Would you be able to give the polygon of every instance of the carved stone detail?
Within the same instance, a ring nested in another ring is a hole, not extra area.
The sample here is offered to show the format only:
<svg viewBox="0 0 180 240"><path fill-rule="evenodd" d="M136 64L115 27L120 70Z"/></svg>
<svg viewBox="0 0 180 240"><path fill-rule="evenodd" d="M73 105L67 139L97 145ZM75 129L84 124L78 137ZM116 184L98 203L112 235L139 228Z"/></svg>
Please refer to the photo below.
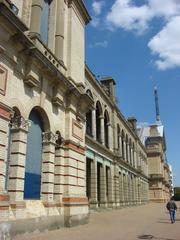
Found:
<svg viewBox="0 0 180 240"><path fill-rule="evenodd" d="M11 128L14 129L21 129L19 128L26 130L28 130L29 125L30 127L30 122L29 120L25 120L22 116L15 116L17 117L12 117L11 121L10 122Z"/></svg>

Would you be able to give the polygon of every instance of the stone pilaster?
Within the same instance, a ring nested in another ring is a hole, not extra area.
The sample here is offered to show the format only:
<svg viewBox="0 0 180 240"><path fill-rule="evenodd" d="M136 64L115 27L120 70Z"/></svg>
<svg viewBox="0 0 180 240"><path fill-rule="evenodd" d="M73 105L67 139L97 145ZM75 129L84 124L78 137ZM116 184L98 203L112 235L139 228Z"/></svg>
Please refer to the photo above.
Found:
<svg viewBox="0 0 180 240"><path fill-rule="evenodd" d="M42 163L42 180L41 197L44 202L52 202L54 199L54 172L55 154L55 149L56 139L56 135L51 132L46 132L44 133L43 134L43 144Z"/></svg>
<svg viewBox="0 0 180 240"><path fill-rule="evenodd" d="M101 127L101 141L103 145L105 144L104 133L104 118L105 117L101 116L100 117L101 125L100 123Z"/></svg>
<svg viewBox="0 0 180 240"><path fill-rule="evenodd" d="M106 207L107 203L107 198L106 183L106 167L103 163L100 171L101 178L100 176L100 181L101 195L101 199L100 204L102 207Z"/></svg>
<svg viewBox="0 0 180 240"><path fill-rule="evenodd" d="M65 15L64 0L57 0L56 17L57 15L56 22L56 26L55 43L55 54L58 59L63 61L64 59L63 55L64 53L64 21Z"/></svg>
<svg viewBox="0 0 180 240"><path fill-rule="evenodd" d="M42 0L32 0L31 13L31 17L30 30L30 34L36 35L36 36L40 37L40 32L41 22L42 6Z"/></svg>
<svg viewBox="0 0 180 240"><path fill-rule="evenodd" d="M116 164L114 167L114 184L115 198L115 202L116 206L119 206L119 200L120 202L119 197L120 193L119 192L119 168Z"/></svg>
<svg viewBox="0 0 180 240"><path fill-rule="evenodd" d="M126 160L129 164L130 162L130 153L129 155L130 151L130 147L128 142L126 143L127 145L127 152L126 154L127 158Z"/></svg>
<svg viewBox="0 0 180 240"><path fill-rule="evenodd" d="M113 139L113 133L111 124L109 122L108 127L108 141L109 149L112 150L113 150L113 144L114 146Z"/></svg>
<svg viewBox="0 0 180 240"><path fill-rule="evenodd" d="M66 165L65 167L64 156L64 149L61 147L57 147L55 151L55 168L54 173L55 171L54 186L54 200L58 203L62 202L62 197L64 190L64 176Z"/></svg>
<svg viewBox="0 0 180 240"><path fill-rule="evenodd" d="M90 205L92 208L96 208L97 206L97 161L94 159L91 164L91 194Z"/></svg>
<svg viewBox="0 0 180 240"><path fill-rule="evenodd" d="M123 175L121 172L119 175L119 187L120 191L119 189L120 195L120 206L123 206L124 199L124 195L123 182Z"/></svg>
<svg viewBox="0 0 180 240"><path fill-rule="evenodd" d="M127 161L126 156L126 141L123 139L124 152L124 160Z"/></svg>
<svg viewBox="0 0 180 240"><path fill-rule="evenodd" d="M96 111L94 108L92 111L92 130L93 138L95 141L96 137Z"/></svg>
<svg viewBox="0 0 180 240"><path fill-rule="evenodd" d="M114 205L114 179L113 166L111 165L108 169L108 191L109 189L108 200L107 198L108 202L108 206L113 207Z"/></svg>
<svg viewBox="0 0 180 240"><path fill-rule="evenodd" d="M0 217L1 221L6 221L9 217L9 196L7 192L8 169L9 161L8 154L8 150L9 146L8 141L9 123L12 113L12 109L0 102Z"/></svg>
<svg viewBox="0 0 180 240"><path fill-rule="evenodd" d="M135 166L134 159L134 148L132 146L132 166L134 167Z"/></svg>
<svg viewBox="0 0 180 240"><path fill-rule="evenodd" d="M24 197L24 188L25 168L26 156L27 140L27 136L29 124L27 119L26 121L22 116L18 116L12 120L11 130L11 137L10 156L9 177L8 186L8 190L10 197L10 201L12 202L23 201Z"/></svg>
<svg viewBox="0 0 180 240"><path fill-rule="evenodd" d="M6 175L7 157L7 153L6 149L8 144L8 133L9 129L8 124L8 120L7 120L0 118L0 136L1 134L0 141L0 166L1 164L0 171L0 194L4 193L5 191L5 184L7 176Z"/></svg>
<svg viewBox="0 0 180 240"><path fill-rule="evenodd" d="M119 137L119 144L120 142L119 146L119 150L118 148L120 156L122 156L122 149L121 140L122 142L121 136L117 136Z"/></svg>

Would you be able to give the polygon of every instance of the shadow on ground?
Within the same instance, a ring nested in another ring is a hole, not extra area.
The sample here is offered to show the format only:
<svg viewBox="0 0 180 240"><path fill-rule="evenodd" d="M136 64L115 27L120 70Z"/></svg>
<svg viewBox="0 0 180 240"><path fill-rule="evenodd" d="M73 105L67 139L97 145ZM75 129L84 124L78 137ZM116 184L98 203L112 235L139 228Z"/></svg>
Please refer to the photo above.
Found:
<svg viewBox="0 0 180 240"><path fill-rule="evenodd" d="M175 239L163 238L159 238L158 236L158 238L152 235L140 235L139 234L138 239L145 239L143 240L148 239L146 240L150 239L163 240L177 240Z"/></svg>

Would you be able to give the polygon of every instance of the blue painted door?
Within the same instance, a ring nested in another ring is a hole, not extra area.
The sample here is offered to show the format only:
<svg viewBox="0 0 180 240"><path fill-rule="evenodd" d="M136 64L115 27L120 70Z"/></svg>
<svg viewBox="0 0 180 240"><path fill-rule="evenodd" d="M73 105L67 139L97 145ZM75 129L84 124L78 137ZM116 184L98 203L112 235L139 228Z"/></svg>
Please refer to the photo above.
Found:
<svg viewBox="0 0 180 240"><path fill-rule="evenodd" d="M40 199L41 183L41 175L42 155L42 136L43 126L42 121L37 111L33 110L30 114L29 119L31 123L29 129L27 140L27 151L26 155L25 174L24 197L24 199Z"/></svg>

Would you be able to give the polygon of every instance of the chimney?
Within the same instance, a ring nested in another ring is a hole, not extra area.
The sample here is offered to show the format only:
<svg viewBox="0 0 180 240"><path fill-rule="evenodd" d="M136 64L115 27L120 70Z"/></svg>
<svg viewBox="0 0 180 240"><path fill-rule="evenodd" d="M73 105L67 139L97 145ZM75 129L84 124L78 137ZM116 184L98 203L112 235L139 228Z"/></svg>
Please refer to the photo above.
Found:
<svg viewBox="0 0 180 240"><path fill-rule="evenodd" d="M132 130L136 132L137 126L137 121L135 117L129 117L127 120Z"/></svg>
<svg viewBox="0 0 180 240"><path fill-rule="evenodd" d="M112 77L108 76L110 77L105 77L100 80L101 83L104 89L111 99L115 102L115 85L116 85L115 81Z"/></svg>

